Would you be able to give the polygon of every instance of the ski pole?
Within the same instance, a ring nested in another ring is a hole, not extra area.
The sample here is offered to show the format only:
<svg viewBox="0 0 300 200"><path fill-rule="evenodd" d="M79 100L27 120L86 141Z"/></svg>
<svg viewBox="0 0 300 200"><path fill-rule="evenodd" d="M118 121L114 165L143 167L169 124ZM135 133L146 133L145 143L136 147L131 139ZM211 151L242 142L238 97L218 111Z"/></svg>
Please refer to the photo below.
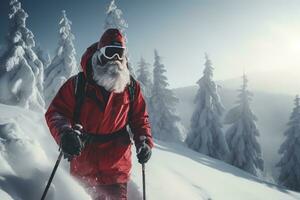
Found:
<svg viewBox="0 0 300 200"><path fill-rule="evenodd" d="M143 182L143 200L146 200L146 190L145 175L145 165L143 162L142 166L142 170Z"/></svg>
<svg viewBox="0 0 300 200"><path fill-rule="evenodd" d="M49 188L51 184L53 178L55 174L60 162L63 155L62 150L59 155L57 160L53 169L50 177L47 184L42 196L41 200L44 200L47 194Z"/></svg>
<svg viewBox="0 0 300 200"><path fill-rule="evenodd" d="M58 157L54 167L51 174L46 186L46 187L41 198L41 200L44 200L46 196L50 186L55 174L58 167L62 158L63 154L63 153L61 150L60 153ZM76 130L81 131L83 129L82 125L78 124L75 124L73 129Z"/></svg>
<svg viewBox="0 0 300 200"><path fill-rule="evenodd" d="M145 178L146 180L145 175L145 163L142 163L142 173L143 189L143 200L146 200L146 182ZM142 141L142 146L146 145L145 140L146 142L146 138L145 136L141 136L140 138Z"/></svg>

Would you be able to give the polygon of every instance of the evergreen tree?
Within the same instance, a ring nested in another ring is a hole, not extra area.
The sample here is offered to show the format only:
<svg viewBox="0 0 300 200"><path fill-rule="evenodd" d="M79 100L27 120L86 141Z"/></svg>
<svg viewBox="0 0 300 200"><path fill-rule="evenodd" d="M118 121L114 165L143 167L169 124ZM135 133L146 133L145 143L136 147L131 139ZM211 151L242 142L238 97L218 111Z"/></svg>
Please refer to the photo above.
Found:
<svg viewBox="0 0 300 200"><path fill-rule="evenodd" d="M126 21L123 17L123 13L121 9L118 8L115 2L115 0L111 0L110 4L109 5L106 10L106 16L104 24L104 31L111 28L115 28L119 30L120 30L124 37L126 43L128 42L126 34L126 31L128 27L128 25ZM126 52L127 53L126 58L127 56L127 61L128 65L127 66L129 70L131 75L135 78L136 78L135 71L134 73L134 68L131 62L130 63L130 58L128 48Z"/></svg>
<svg viewBox="0 0 300 200"><path fill-rule="evenodd" d="M48 53L44 52L44 51L39 45L35 50L36 53L38 57L41 61L42 62L44 67L44 72L45 70L48 66L49 66L51 62L51 58L49 53L47 52Z"/></svg>
<svg viewBox="0 0 300 200"><path fill-rule="evenodd" d="M289 120L288 124L288 129L283 134L287 137L283 143L280 147L279 152L282 156L280 160L277 165L280 169L280 174L278 180L279 184L283 185L292 190L300 191L300 97L297 95L295 99L295 106Z"/></svg>
<svg viewBox="0 0 300 200"><path fill-rule="evenodd" d="M189 147L194 150L217 159L227 161L229 154L228 147L222 129L221 117L224 109L221 103L220 98L218 94L216 85L212 79L213 75L213 69L212 64L207 55L205 55L206 60L205 64L205 68L203 72L203 76L197 83L199 87L197 94L194 100L196 107L191 119L191 124L190 133L187 135L186 142Z"/></svg>
<svg viewBox="0 0 300 200"><path fill-rule="evenodd" d="M79 71L78 70L75 55L76 57L76 53L73 42L75 38L71 31L71 27L72 23L67 17L65 12L63 9L62 14L62 18L59 23L59 39L58 46L55 57L53 59L50 64L45 70L45 82L44 84L45 88L45 92L44 92L46 104L48 105L56 94L61 86L67 79Z"/></svg>
<svg viewBox="0 0 300 200"><path fill-rule="evenodd" d="M26 19L28 18L28 14L22 9L21 4L18 0L11 0L9 6L10 6L9 21L9 31L6 40L6 47L0 59L0 102L7 104L17 105L35 110L42 110L44 106L44 101L42 97L43 87L44 71L42 62L39 59L34 50L35 44L33 33L26 27Z"/></svg>
<svg viewBox="0 0 300 200"><path fill-rule="evenodd" d="M153 73L153 83L152 94L150 100L150 106L149 113L153 136L158 139L166 141L180 141L182 137L182 133L180 131L178 124L180 124L180 118L175 114L176 110L175 111L175 106L178 100L170 89L167 89L168 84L167 82L167 78L164 74L166 71L165 66L161 62L161 58L155 49L154 55L155 53L155 59Z"/></svg>
<svg viewBox="0 0 300 200"><path fill-rule="evenodd" d="M123 13L122 10L117 7L115 3L115 0L112 0L107 8L106 15L107 15L105 21L104 26L104 30L106 30L112 28L116 28L120 30L125 37L126 37L125 32L128 27L128 25L126 21L122 17Z"/></svg>
<svg viewBox="0 0 300 200"><path fill-rule="evenodd" d="M144 96L146 97L146 100L150 99L152 86L151 73L149 72L149 68L150 64L146 62L144 58L142 56L137 66L138 67L137 72L137 80L141 83Z"/></svg>
<svg viewBox="0 0 300 200"><path fill-rule="evenodd" d="M264 168L264 163L262 157L261 148L256 138L259 136L259 132L256 126L257 117L252 112L249 104L252 99L252 93L248 91L247 86L248 79L245 74L243 77L243 84L240 90L239 88L238 102L237 100L238 105L233 108L229 111L225 117L225 124L231 124L230 128L226 131L226 140L228 145L231 152L230 163L231 164L256 176L261 176Z"/></svg>

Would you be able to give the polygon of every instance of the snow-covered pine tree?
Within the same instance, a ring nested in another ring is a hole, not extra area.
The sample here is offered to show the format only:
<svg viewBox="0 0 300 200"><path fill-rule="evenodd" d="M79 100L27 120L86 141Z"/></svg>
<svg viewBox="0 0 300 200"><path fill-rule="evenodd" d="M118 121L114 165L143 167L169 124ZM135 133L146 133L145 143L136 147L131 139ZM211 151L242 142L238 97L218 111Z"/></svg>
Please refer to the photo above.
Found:
<svg viewBox="0 0 300 200"><path fill-rule="evenodd" d="M128 27L128 24L122 16L123 14L122 10L117 7L115 1L116 0L112 0L107 8L106 13L107 16L106 17L104 25L104 31L111 28L116 28L120 30L126 39L126 35L125 32Z"/></svg>
<svg viewBox="0 0 300 200"><path fill-rule="evenodd" d="M123 17L123 13L121 9L118 8L115 2L115 0L111 0L110 4L109 5L106 10L106 16L104 24L104 31L110 28L115 28L121 31L125 39L126 44L128 42L126 34L126 31L128 27L128 25L126 21ZM127 65L131 75L135 78L136 78L136 76L133 68L134 68L131 62L130 61L130 57L128 53L128 48L127 51L127 56L126 54L127 59L128 65Z"/></svg>
<svg viewBox="0 0 300 200"><path fill-rule="evenodd" d="M36 53L38 57L41 61L43 63L44 69L44 70L49 66L51 62L51 58L49 53L47 52L48 53L44 52L44 51L39 45L35 50Z"/></svg>
<svg viewBox="0 0 300 200"><path fill-rule="evenodd" d="M55 57L53 59L50 64L45 70L45 80L44 85L45 89L44 93L46 104L47 105L49 104L63 83L70 77L78 72L78 68L75 57L76 53L73 42L75 38L71 31L71 27L72 23L67 17L65 12L63 9L62 13L62 17L59 23L59 39L58 46Z"/></svg>
<svg viewBox="0 0 300 200"><path fill-rule="evenodd" d="M222 128L221 117L224 109L217 91L217 87L215 83L212 79L213 75L213 69L212 64L210 60L206 54L205 56L206 60L202 78L199 79L197 83L199 87L197 94L194 100L196 106L191 119L191 126L189 134L187 135L186 142L189 147L194 150L217 159L228 161L229 151Z"/></svg>
<svg viewBox="0 0 300 200"><path fill-rule="evenodd" d="M262 157L261 147L256 138L259 136L259 131L256 126L257 119L251 110L250 106L250 102L252 99L252 94L247 88L248 79L244 73L243 78L243 83L241 89L237 90L239 91L237 106L228 111L225 117L224 122L226 124L231 125L228 129L225 134L227 143L229 147L231 154L229 163L235 166L256 176L261 176L264 169L264 163Z"/></svg>
<svg viewBox="0 0 300 200"><path fill-rule="evenodd" d="M7 104L17 105L34 110L42 110L44 107L44 101L42 97L43 89L44 70L42 62L39 59L33 49L35 46L34 35L26 26L26 19L28 18L28 14L22 9L21 4L18 0L11 0L9 5L10 9L9 18L9 31L6 40L6 47L3 54L0 59L0 102Z"/></svg>
<svg viewBox="0 0 300 200"><path fill-rule="evenodd" d="M287 137L281 146L280 145L279 154L282 154L282 157L276 166L280 168L280 174L278 180L279 184L285 186L291 190L300 191L300 97L297 95L295 99L295 106L289 120L288 124L288 129L283 134Z"/></svg>
<svg viewBox="0 0 300 200"><path fill-rule="evenodd" d="M182 140L182 134L179 128L180 122L180 118L176 114L175 106L178 101L171 90L167 88L168 84L167 82L167 78L164 74L166 71L165 66L161 62L161 58L158 53L156 49L154 52L155 59L154 63L153 76L153 86L151 94L150 103L149 113L153 136L158 139L166 141L170 141L174 142Z"/></svg>
<svg viewBox="0 0 300 200"><path fill-rule="evenodd" d="M137 65L137 79L141 84L144 96L146 97L146 100L149 100L150 96L151 96L152 82L151 78L152 74L150 73L149 68L150 64L146 62L144 58L142 56L141 58Z"/></svg>

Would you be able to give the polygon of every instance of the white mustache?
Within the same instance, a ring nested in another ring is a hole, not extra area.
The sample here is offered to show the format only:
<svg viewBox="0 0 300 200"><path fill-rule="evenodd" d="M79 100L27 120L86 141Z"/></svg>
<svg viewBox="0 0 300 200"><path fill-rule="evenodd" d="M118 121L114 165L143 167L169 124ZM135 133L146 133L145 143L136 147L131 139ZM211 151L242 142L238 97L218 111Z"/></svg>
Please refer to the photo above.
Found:
<svg viewBox="0 0 300 200"><path fill-rule="evenodd" d="M127 66L123 63L119 61L111 61L107 62L104 66L99 66L97 65L94 70L98 73L105 74L103 73L113 76L117 76L117 75L122 73L122 72L126 67Z"/></svg>
<svg viewBox="0 0 300 200"><path fill-rule="evenodd" d="M107 72L112 75L119 73L123 70L123 67L121 65L117 64L111 64L107 66Z"/></svg>

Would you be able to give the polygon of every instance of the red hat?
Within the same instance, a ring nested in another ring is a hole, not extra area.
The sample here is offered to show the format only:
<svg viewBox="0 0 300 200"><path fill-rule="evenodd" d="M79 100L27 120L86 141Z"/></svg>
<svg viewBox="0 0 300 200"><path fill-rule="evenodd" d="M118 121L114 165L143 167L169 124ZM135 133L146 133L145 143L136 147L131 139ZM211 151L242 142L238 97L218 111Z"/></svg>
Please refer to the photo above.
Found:
<svg viewBox="0 0 300 200"><path fill-rule="evenodd" d="M98 44L97 48L99 49L105 46L111 45L116 46L125 47L125 39L124 37L118 29L107 29L103 34L98 43Z"/></svg>

